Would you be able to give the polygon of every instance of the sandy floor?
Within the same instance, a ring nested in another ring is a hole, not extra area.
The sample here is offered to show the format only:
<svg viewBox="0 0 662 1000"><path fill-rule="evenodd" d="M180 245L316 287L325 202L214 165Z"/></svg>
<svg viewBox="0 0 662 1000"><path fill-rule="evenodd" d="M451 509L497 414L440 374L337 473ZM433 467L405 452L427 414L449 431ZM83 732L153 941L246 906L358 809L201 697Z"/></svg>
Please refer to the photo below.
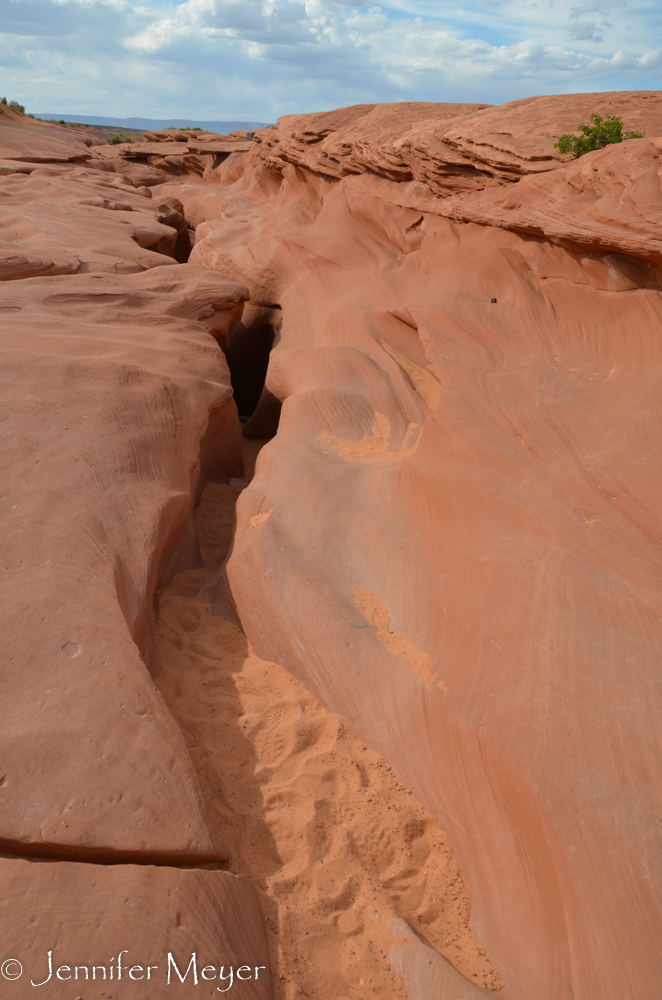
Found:
<svg viewBox="0 0 662 1000"><path fill-rule="evenodd" d="M235 502L245 483L207 484L195 518L206 569L181 574L157 596L158 639L162 663L156 682L182 728L216 824L232 853L231 870L249 875L258 889L267 927L276 1000L308 997L323 1000L360 1000L376 996L397 1000L406 996L401 978L391 967L389 952L395 943L387 922L401 916L471 981L494 991L501 985L489 961L469 932L470 892L444 833L380 757L355 738L347 720L328 711L282 667L259 659L236 627L210 613L207 599L196 594L226 554L233 532ZM246 442L246 466L250 477L261 442Z"/></svg>

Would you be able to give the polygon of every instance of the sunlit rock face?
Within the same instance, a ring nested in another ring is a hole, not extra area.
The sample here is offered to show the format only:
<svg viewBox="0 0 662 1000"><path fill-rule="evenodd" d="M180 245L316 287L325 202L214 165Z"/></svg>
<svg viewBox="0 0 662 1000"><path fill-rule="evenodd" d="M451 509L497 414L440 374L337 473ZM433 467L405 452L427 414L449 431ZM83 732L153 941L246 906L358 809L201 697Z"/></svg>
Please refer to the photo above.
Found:
<svg viewBox="0 0 662 1000"><path fill-rule="evenodd" d="M192 515L205 483L224 483L243 472L240 430L223 346L241 318L248 291L238 280L185 262L188 230L174 198L154 199L143 174L133 180L106 167L85 136L2 111L0 115L0 286L2 409L2 507L3 562L0 640L0 872L2 976L17 997L28 996L41 982L53 997L91 995L133 996L153 964L151 987L165 988L169 951L185 970L193 952L216 964L234 954L262 967L262 979L238 984L238 996L263 1000L271 995L269 964L259 903L249 882L228 872L229 850L213 821L184 737L153 680L160 668L154 637L153 594L176 574L202 565ZM192 971L181 986L182 996L198 996ZM125 957L132 952L136 975L129 975Z"/></svg>
<svg viewBox="0 0 662 1000"><path fill-rule="evenodd" d="M177 189L197 214L197 241L191 259L230 274L249 285L253 303L271 308L276 336L262 401L251 422L280 415L277 437L262 451L253 482L240 498L235 548L211 595L224 615L235 609L256 652L284 664L386 756L447 831L471 880L473 930L504 981L504 998L648 997L658 989L659 886L660 536L659 464L661 353L660 244L662 96L656 93L537 98L499 107L394 105L291 117L258 134L251 154L220 165L216 206L195 187ZM647 135L566 163L554 149L554 140L596 111L623 115L625 126ZM434 991L421 969L420 990Z"/></svg>
<svg viewBox="0 0 662 1000"><path fill-rule="evenodd" d="M649 1000L660 992L660 475L662 94L630 92L533 98L501 106L402 103L287 117L253 137L150 133L144 143L108 144L0 109L0 249L4 576L0 705L0 837L3 941L20 943L25 928L56 931L63 948L80 949L88 932L119 952L125 935L166 952L215 942L275 974L241 987L238 996L290 1000L305 990L367 1000L381 989L395 1000L470 1000L484 989L510 1000ZM594 112L616 115L644 136L569 161L553 144ZM266 438L252 478L242 455ZM329 823L339 850L325 855ZM203 996L190 980L180 995Z"/></svg>
<svg viewBox="0 0 662 1000"><path fill-rule="evenodd" d="M200 564L191 518L194 501L205 480L225 481L243 470L238 426L226 364L202 318L216 314L237 320L247 292L237 281L192 265L156 268L137 275L79 275L7 281L3 286L4 467L13 473L5 479L3 520L6 595L3 604L2 710L3 806L0 822L0 844L28 854L101 858L144 855L165 860L218 859L227 856L212 828L181 735L155 690L145 665L159 669L152 656L151 604L155 589L181 570Z"/></svg>

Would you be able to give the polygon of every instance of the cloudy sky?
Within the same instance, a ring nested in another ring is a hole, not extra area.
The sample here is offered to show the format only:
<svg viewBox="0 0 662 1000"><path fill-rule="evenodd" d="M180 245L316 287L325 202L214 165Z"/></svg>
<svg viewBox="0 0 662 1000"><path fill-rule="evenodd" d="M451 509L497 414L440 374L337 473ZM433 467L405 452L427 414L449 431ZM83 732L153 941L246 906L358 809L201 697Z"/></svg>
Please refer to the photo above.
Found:
<svg viewBox="0 0 662 1000"><path fill-rule="evenodd" d="M329 0L143 0L0 0L0 94L21 101L29 110L87 115L173 117L209 120L235 119L272 121L281 114L327 109L354 103L408 100L500 102L534 94L623 89L661 89L662 69L662 7L659 0L471 0L459 5L450 0L392 0L387 4L360 3L350 6Z"/></svg>

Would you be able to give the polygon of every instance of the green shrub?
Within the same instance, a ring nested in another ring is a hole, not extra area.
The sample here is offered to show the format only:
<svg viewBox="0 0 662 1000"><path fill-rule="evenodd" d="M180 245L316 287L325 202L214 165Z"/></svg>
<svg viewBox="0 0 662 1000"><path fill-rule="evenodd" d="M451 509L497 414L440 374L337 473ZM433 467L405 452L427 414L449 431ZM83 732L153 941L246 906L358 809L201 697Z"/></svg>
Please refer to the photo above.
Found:
<svg viewBox="0 0 662 1000"><path fill-rule="evenodd" d="M0 98L0 103L4 105L21 114L25 114L25 107L18 102L14 100L8 101L6 97Z"/></svg>
<svg viewBox="0 0 662 1000"><path fill-rule="evenodd" d="M110 144L132 143L134 141L133 136L129 135L116 134L111 137L108 141L109 145Z"/></svg>
<svg viewBox="0 0 662 1000"><path fill-rule="evenodd" d="M572 152L574 160L591 151L603 148L610 144L619 143L625 140L635 138L643 138L646 134L642 132L623 132L622 117L607 115L604 119L595 112L591 117L592 125L579 124L578 131L584 133L580 136L569 133L560 136L555 146L561 154Z"/></svg>

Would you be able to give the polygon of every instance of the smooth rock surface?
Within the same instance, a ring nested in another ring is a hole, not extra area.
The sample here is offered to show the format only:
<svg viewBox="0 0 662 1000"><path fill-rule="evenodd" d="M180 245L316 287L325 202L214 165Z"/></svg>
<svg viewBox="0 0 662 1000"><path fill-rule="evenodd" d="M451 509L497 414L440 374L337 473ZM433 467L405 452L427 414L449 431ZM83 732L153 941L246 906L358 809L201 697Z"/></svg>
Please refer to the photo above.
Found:
<svg viewBox="0 0 662 1000"><path fill-rule="evenodd" d="M75 131L61 128L59 126L37 121L17 113L3 105L0 109L0 160L18 160L39 163L52 163L83 162L90 159L93 155L88 148L89 140L84 142L84 137Z"/></svg>
<svg viewBox="0 0 662 1000"><path fill-rule="evenodd" d="M288 1000L294 995L400 1000L417 997L408 984L410 945L434 964L434 971L476 993L478 983L499 987L498 976L468 928L471 905L469 885L439 824L396 777L386 762L354 735L346 719L328 711L281 666L259 659L237 627L211 612L205 591L199 590L225 558L233 537L235 500L251 479L253 458L264 441L244 441L246 476L227 485L208 484L194 515L205 568L181 574L158 593L157 641L163 668L155 680L185 735L214 819L231 847L233 870L248 872L260 896L272 965L275 1000ZM263 512L253 518L254 530L267 518Z"/></svg>
<svg viewBox="0 0 662 1000"><path fill-rule="evenodd" d="M283 322L267 376L265 399L283 402L278 435L261 453L255 478L241 498L234 550L216 588L216 609L231 615L231 599L256 653L283 664L385 756L448 832L471 882L473 931L504 981L503 1000L617 1000L654 996L659 984L660 884L660 692L656 667L661 649L659 463L662 298L658 287L660 94L548 97L462 115L438 127L494 181L479 197L481 226L467 221L474 196L461 181L446 202L429 184L396 181L325 164L326 151L340 144L349 117L357 134L365 109L337 111L324 139L300 154L305 135L319 136L319 115L288 120L250 153L200 225L192 259L232 274L249 284L253 300L280 304ZM552 139L594 111L623 114L627 128L644 127L648 138L626 142L568 165L553 159ZM491 123L481 157L478 120ZM521 232L530 217L540 220L541 233ZM434 985L409 969L427 997ZM550 137L536 137L542 112ZM404 107L401 135L411 131Z"/></svg>
<svg viewBox="0 0 662 1000"><path fill-rule="evenodd" d="M206 479L223 482L242 471L239 430L227 366L207 327L221 338L239 320L247 291L238 282L190 265L153 269L141 275L71 275L4 282L2 302L3 468L10 471L2 486L3 573L0 754L4 778L0 787L0 842L11 852L83 857L223 858L226 850L212 828L183 739L150 678L150 613L154 587L200 561L191 520L194 499Z"/></svg>
<svg viewBox="0 0 662 1000"><path fill-rule="evenodd" d="M72 863L39 863L0 859L0 934L2 941L2 961L15 960L2 967L11 975L23 970L18 979L3 978L3 996L8 1000L23 1000L42 995L58 1000L79 997L92 1000L152 1000L156 997L205 998L219 997L218 987L241 1000L269 1000L269 959L256 894L249 881L226 872L131 865L99 865ZM195 953L195 967L189 966ZM221 965L225 981L219 978Z"/></svg>

